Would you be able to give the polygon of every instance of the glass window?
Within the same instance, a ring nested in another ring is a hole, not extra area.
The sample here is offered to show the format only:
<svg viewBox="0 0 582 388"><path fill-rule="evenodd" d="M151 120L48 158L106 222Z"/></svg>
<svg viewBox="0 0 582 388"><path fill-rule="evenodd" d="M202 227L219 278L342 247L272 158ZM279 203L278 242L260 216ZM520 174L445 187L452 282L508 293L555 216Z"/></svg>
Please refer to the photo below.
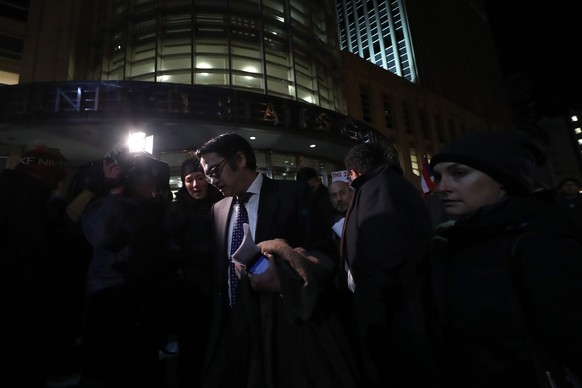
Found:
<svg viewBox="0 0 582 388"><path fill-rule="evenodd" d="M263 80L261 76L254 76L234 74L232 77L233 81L232 85L237 87L250 88L256 89L263 90Z"/></svg>
<svg viewBox="0 0 582 388"><path fill-rule="evenodd" d="M261 61L255 61L247 59L243 59L234 57L230 60L232 60L232 69L237 70L243 71L247 73L252 73L257 75L255 76L260 76L262 72L261 69Z"/></svg>
<svg viewBox="0 0 582 388"><path fill-rule="evenodd" d="M141 75L147 74L154 73L155 69L155 66L153 58L151 59L137 62L130 66L129 71L129 77L133 78L134 77Z"/></svg>
<svg viewBox="0 0 582 388"><path fill-rule="evenodd" d="M267 75L271 77L277 78L288 81L287 80L291 79L291 70L289 67L276 65L271 63L267 63L266 65L267 69Z"/></svg>
<svg viewBox="0 0 582 388"><path fill-rule="evenodd" d="M157 80L158 82L179 83L186 84L190 84L192 83L192 79L191 72L188 70L187 72L170 74L164 75L158 75Z"/></svg>
<svg viewBox="0 0 582 388"><path fill-rule="evenodd" d="M242 47L237 45L237 46L233 45L231 48L231 52L233 56L234 55L244 57L260 59L260 49L258 45L254 47L250 46L251 47Z"/></svg>
<svg viewBox="0 0 582 388"><path fill-rule="evenodd" d="M228 60L226 56L222 57L214 56L203 56L201 55L196 57L196 70L209 69L228 69Z"/></svg>
<svg viewBox="0 0 582 388"><path fill-rule="evenodd" d="M199 54L214 53L224 54L228 54L228 45L223 42L211 42L198 40L195 51Z"/></svg>
<svg viewBox="0 0 582 388"><path fill-rule="evenodd" d="M191 60L190 55L186 56L165 56L161 58L161 70L163 71L167 70L180 69L191 69Z"/></svg>
<svg viewBox="0 0 582 388"><path fill-rule="evenodd" d="M294 96L294 89L290 81L283 79L274 78L270 77L267 77L267 84L268 94L275 95L280 95L284 97Z"/></svg>
<svg viewBox="0 0 582 388"><path fill-rule="evenodd" d="M228 74L224 73L214 73L196 71L195 76L195 84L216 85L229 85L229 79Z"/></svg>

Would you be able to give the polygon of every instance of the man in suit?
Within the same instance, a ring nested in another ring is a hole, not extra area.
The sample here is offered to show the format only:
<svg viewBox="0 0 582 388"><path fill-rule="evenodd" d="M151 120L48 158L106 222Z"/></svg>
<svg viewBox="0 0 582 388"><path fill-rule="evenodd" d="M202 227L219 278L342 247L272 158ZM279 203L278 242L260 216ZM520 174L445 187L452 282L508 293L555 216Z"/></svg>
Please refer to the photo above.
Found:
<svg viewBox="0 0 582 388"><path fill-rule="evenodd" d="M298 181L276 181L256 172L256 160L251 145L237 133L226 133L209 140L196 151L206 174L225 197L214 205L212 210L215 257L215 282L213 319L203 377L203 387L263 387L267 388L322 387L355 387L356 377L352 358L338 321L327 300L336 268L333 245L326 224L313 206L308 185ZM238 198L244 197L245 193L252 193L244 206L247 210L250 233L268 262L266 273L252 275L241 265L231 266L232 231L235 218L241 210ZM236 288L230 283L233 272L238 280Z"/></svg>

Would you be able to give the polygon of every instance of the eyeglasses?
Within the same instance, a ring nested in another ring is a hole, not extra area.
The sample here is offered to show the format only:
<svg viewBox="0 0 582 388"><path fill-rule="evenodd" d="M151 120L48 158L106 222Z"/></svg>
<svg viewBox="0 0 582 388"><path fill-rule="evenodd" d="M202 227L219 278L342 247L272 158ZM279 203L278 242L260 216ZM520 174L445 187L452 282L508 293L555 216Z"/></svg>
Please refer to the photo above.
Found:
<svg viewBox="0 0 582 388"><path fill-rule="evenodd" d="M209 179L219 179L222 173L224 166L225 162L229 159L225 158L219 163L210 168L205 174Z"/></svg>

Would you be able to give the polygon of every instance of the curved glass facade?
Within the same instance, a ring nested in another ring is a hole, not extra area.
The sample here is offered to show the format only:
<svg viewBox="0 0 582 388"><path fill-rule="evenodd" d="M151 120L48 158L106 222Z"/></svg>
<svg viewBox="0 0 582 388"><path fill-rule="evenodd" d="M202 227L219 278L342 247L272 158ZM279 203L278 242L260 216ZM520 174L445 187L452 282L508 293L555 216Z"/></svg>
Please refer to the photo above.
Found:
<svg viewBox="0 0 582 388"><path fill-rule="evenodd" d="M113 0L99 3L98 18L103 30L104 50L100 73L101 80L128 80L206 85L241 89L308 102L339 112L345 112L338 69L338 48L334 9L329 1L293 0Z"/></svg>

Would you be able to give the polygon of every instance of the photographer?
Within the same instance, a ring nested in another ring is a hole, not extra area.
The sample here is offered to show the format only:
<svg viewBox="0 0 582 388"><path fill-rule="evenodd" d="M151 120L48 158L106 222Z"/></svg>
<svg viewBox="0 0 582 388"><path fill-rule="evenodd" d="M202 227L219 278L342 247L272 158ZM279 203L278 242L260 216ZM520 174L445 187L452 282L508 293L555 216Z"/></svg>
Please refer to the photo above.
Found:
<svg viewBox="0 0 582 388"><path fill-rule="evenodd" d="M87 278L87 300L82 337L82 367L81 386L99 384L109 387L155 387L159 385L158 360L159 339L158 318L159 289L156 272L163 253L164 239L162 231L162 221L165 209L169 203L169 165L142 154L119 153L116 158L107 157L103 161L103 175L109 189L107 193L96 196L85 207L80 218L83 234L93 250Z"/></svg>

